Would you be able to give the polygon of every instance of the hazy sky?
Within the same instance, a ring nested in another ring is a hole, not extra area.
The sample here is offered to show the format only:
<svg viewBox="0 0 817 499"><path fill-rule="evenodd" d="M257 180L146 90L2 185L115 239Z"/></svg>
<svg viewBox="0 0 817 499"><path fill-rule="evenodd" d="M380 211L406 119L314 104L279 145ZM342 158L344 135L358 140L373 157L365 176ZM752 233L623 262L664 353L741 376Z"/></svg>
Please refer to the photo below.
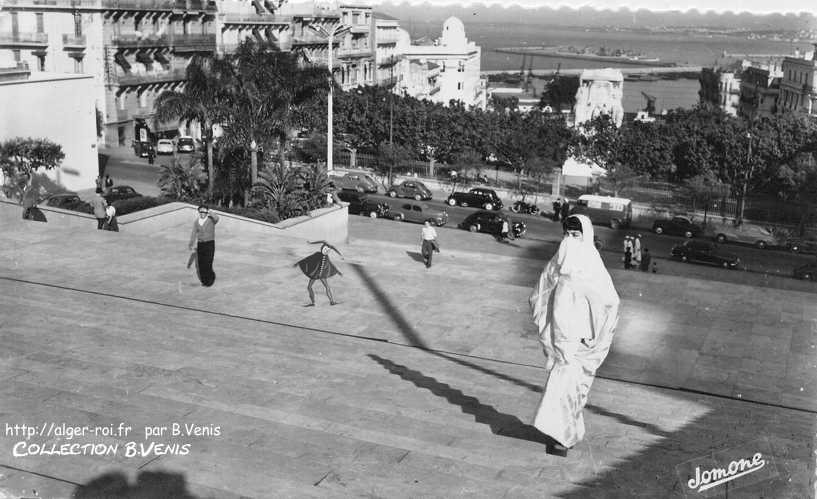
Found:
<svg viewBox="0 0 817 499"><path fill-rule="evenodd" d="M817 1L813 0L733 0L729 1L721 0L577 0L573 1L559 0L514 0L506 1L486 0L482 2L447 0L392 0L388 3L402 3L406 1L411 4L429 3L435 5L448 5L453 4L466 5L483 3L488 5L497 4L507 5L514 4L526 7L558 7L565 6L575 8L586 6L603 9L607 8L616 9L624 7L634 10L642 8L652 10L675 10L684 11L696 9L702 12L712 10L718 12L728 11L739 12L746 11L754 13L765 13L810 12L817 15Z"/></svg>

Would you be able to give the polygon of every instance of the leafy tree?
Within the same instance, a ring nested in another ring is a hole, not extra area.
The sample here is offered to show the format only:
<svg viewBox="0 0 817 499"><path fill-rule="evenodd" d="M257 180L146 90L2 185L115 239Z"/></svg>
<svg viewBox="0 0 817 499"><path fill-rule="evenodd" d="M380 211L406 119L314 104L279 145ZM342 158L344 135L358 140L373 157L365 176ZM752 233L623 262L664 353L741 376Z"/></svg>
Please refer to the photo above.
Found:
<svg viewBox="0 0 817 499"><path fill-rule="evenodd" d="M28 138L16 137L0 143L0 167L5 178L4 191L9 197L17 197L21 199L28 183L28 179L32 179L35 172L41 169L50 170L59 167L65 156L60 145L43 138Z"/></svg>
<svg viewBox="0 0 817 499"><path fill-rule="evenodd" d="M207 198L212 200L216 175L214 170L213 133L213 126L222 122L226 115L231 98L228 91L231 86L233 71L229 61L222 57L197 57L186 67L186 77L183 91L165 91L158 96L155 102L156 117L160 121L179 120L189 125L192 121L198 123L202 130L202 138L206 145L208 181Z"/></svg>
<svg viewBox="0 0 817 499"><path fill-rule="evenodd" d="M579 87L579 78L575 76L565 76L557 75L547 84L540 101L540 107L544 107L543 103L549 103L554 110L558 112L564 107L571 109L575 106L575 97Z"/></svg>
<svg viewBox="0 0 817 499"><path fill-rule="evenodd" d="M706 225L708 212L713 203L725 197L729 191L729 186L723 183L710 171L687 179L684 183L686 190L693 202L693 210L695 210L699 202L704 207L704 225Z"/></svg>

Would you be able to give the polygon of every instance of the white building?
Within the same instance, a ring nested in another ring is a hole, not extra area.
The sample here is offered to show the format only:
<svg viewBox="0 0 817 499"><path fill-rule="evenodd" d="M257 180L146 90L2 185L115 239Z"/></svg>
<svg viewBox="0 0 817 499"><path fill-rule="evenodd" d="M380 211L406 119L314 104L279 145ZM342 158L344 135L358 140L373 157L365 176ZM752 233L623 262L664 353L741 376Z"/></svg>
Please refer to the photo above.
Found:
<svg viewBox="0 0 817 499"><path fill-rule="evenodd" d="M620 127L623 120L623 109L622 105L623 89L623 75L620 70L607 68L608 69L584 70L580 75L574 110L575 116L575 125L577 126L602 114L610 115L616 125Z"/></svg>
<svg viewBox="0 0 817 499"><path fill-rule="evenodd" d="M777 112L798 112L813 115L817 114L817 91L815 91L815 82L817 82L817 43L813 52L805 54L803 58L797 56L784 58L782 66L782 76L780 84L780 94L778 100Z"/></svg>
<svg viewBox="0 0 817 499"><path fill-rule="evenodd" d="M468 108L485 110L487 102L486 81L480 78L480 64L481 48L474 43L467 40L463 23L455 17L451 17L443 23L442 36L431 45L409 45L406 49L406 57L409 62L409 83L406 89L407 94L420 98L425 98L446 105L452 100L460 102ZM426 88L430 94L423 92Z"/></svg>
<svg viewBox="0 0 817 499"><path fill-rule="evenodd" d="M96 86L93 76L49 73L40 71L30 72L23 63L14 67L0 67L0 107L3 111L0 121L0 142L18 137L45 138L61 146L65 156L60 167L47 173L48 177L70 190L86 189L95 186L94 181L99 173L96 128Z"/></svg>

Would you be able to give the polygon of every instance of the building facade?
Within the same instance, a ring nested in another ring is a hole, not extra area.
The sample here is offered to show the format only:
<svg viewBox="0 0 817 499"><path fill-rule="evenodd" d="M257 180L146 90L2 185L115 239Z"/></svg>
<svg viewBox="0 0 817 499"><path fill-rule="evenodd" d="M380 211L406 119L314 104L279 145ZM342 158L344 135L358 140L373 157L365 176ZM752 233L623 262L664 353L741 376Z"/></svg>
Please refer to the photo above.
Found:
<svg viewBox="0 0 817 499"><path fill-rule="evenodd" d="M719 74L719 107L727 114L733 116L737 116L740 99L740 93L741 79L735 72L728 71Z"/></svg>
<svg viewBox="0 0 817 499"><path fill-rule="evenodd" d="M788 57L783 60L782 67L782 75L780 83L780 92L778 112L797 112L812 115L817 114L817 92L815 92L815 83L817 79L817 44L815 44L815 50L811 53L802 58L798 57Z"/></svg>
<svg viewBox="0 0 817 499"><path fill-rule="evenodd" d="M443 25L441 37L429 45L410 45L404 49L406 57L409 61L407 93L418 98L424 98L446 105L451 101L458 101L468 108L485 110L487 102L487 82L480 76L480 63L481 51L479 46L467 40L463 23L455 17L450 17Z"/></svg>
<svg viewBox="0 0 817 499"><path fill-rule="evenodd" d="M26 62L10 66L0 64L0 107L3 111L0 121L0 142L17 137L46 138L61 146L65 156L59 168L45 173L53 180L67 189L76 190L91 187L98 173L98 158L95 105L96 97L96 84L92 76L64 74L28 70Z"/></svg>
<svg viewBox="0 0 817 499"><path fill-rule="evenodd" d="M773 62L767 65L747 67L741 74L740 93L738 109L738 115L750 119L766 116L770 116L776 113L782 73L779 64Z"/></svg>
<svg viewBox="0 0 817 499"><path fill-rule="evenodd" d="M609 115L618 128L622 125L624 115L622 103L624 78L621 70L606 68L608 69L584 70L579 76L579 87L576 94L574 110L574 125L578 126L600 115Z"/></svg>
<svg viewBox="0 0 817 499"><path fill-rule="evenodd" d="M185 79L185 67L196 54L212 54L217 46L214 25L217 4L211 0L54 0L47 2L36 0L7 0L0 15L0 60L8 62L26 62L33 72L88 74L93 77L95 92L95 107L102 115L102 138L107 145L128 145L134 137L134 125L140 122L147 123L158 131L175 129L176 124L155 123L153 116L153 103L157 95L167 89L180 87Z"/></svg>

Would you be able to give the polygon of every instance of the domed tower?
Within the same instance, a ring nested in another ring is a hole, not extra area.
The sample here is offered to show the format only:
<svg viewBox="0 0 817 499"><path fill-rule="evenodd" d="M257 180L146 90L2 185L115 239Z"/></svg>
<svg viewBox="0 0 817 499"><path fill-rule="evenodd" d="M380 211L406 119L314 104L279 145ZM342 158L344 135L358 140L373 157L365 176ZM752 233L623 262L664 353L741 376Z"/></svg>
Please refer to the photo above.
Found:
<svg viewBox="0 0 817 499"><path fill-rule="evenodd" d="M440 42L441 45L454 49L464 49L467 44L467 39L465 33L463 22L454 16L450 17L444 22Z"/></svg>

